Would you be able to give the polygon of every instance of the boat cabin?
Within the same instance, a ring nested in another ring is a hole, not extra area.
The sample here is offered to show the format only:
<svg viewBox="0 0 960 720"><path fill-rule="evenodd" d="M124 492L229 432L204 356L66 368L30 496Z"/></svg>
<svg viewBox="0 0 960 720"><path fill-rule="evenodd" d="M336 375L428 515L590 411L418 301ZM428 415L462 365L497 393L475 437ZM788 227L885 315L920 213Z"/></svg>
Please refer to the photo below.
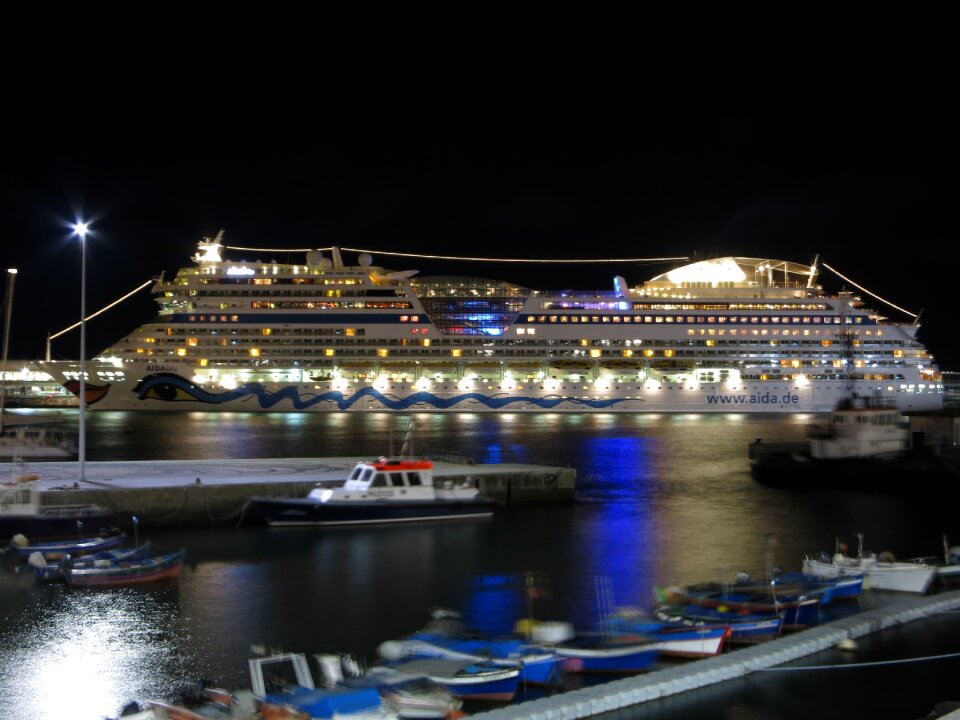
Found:
<svg viewBox="0 0 960 720"><path fill-rule="evenodd" d="M438 486L434 485L432 472L433 464L430 460L382 457L375 461L358 463L342 486L337 488L315 488L309 496L322 502L334 501L379 500L411 501L456 499L461 500L476 497L480 491L469 482L454 482L448 479Z"/></svg>
<svg viewBox="0 0 960 720"><path fill-rule="evenodd" d="M845 400L834 409L827 423L810 426L807 431L811 458L832 459L873 457L899 454L909 449L909 429L906 417L901 414L892 400L884 398L854 396Z"/></svg>

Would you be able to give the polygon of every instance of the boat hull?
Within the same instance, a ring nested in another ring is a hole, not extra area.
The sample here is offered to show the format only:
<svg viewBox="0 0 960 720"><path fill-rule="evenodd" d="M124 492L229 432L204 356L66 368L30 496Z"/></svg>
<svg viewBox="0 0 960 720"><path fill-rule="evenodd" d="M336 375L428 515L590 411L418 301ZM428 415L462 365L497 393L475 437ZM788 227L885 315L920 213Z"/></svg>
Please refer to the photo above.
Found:
<svg viewBox="0 0 960 720"><path fill-rule="evenodd" d="M847 567L833 563L806 558L803 563L803 571L810 574L831 577L854 575L863 576L863 587L876 590L886 590L924 594L930 589L937 575L937 567L911 563L874 563Z"/></svg>
<svg viewBox="0 0 960 720"><path fill-rule="evenodd" d="M110 513L101 509L93 509L77 511L73 509L59 511L54 511L49 514L19 513L0 513L0 544L8 544L16 534L21 534L32 540L51 540L77 538L78 526L96 530L112 526L116 523L116 518Z"/></svg>
<svg viewBox="0 0 960 720"><path fill-rule="evenodd" d="M321 526L353 526L481 518L492 517L496 502L483 498L468 500L383 501L335 501L321 502L307 498L275 498L253 497L250 505L256 509L271 527Z"/></svg>
<svg viewBox="0 0 960 720"><path fill-rule="evenodd" d="M499 381L478 383L468 386L435 384L428 387L414 381L393 383L388 390L381 390L368 381L342 386L333 381L284 382L250 381L232 389L201 385L189 379L195 375L195 366L168 360L162 366L125 363L121 374L114 363L86 368L104 381L88 385L88 407L92 410L128 410L238 412L499 412L583 412L804 413L825 413L831 411L848 390L842 381L817 380L816 391L785 381L746 381L733 392L720 383L703 382L693 386L665 382L652 386L644 382L622 381L599 392L591 383L567 382L555 387L525 383L517 385ZM937 410L942 408L942 393L892 392L888 396L896 406L905 411ZM77 364L69 361L38 362L38 368L69 387L69 378L78 372ZM91 385L97 388L95 396L89 393Z"/></svg>
<svg viewBox="0 0 960 720"><path fill-rule="evenodd" d="M146 583L177 577L181 571L184 554L182 550L175 553L143 560L116 563L106 567L79 566L75 568L65 567L63 573L67 584L76 586L97 587Z"/></svg>
<svg viewBox="0 0 960 720"><path fill-rule="evenodd" d="M957 474L934 453L918 451L882 458L813 459L804 449L764 449L762 443L752 443L751 448L751 474L758 482L773 487L808 489L846 489L862 491L915 492L918 481L931 486L957 481Z"/></svg>
<svg viewBox="0 0 960 720"><path fill-rule="evenodd" d="M18 555L23 558L27 558L34 553L40 553L48 560L61 560L66 556L80 556L91 555L99 552L117 548L125 542L127 536L120 531L95 537L82 538L44 542L38 542L16 545Z"/></svg>
<svg viewBox="0 0 960 720"><path fill-rule="evenodd" d="M566 672L577 673L636 673L650 670L661 653L655 643L627 644L614 642L607 644L588 643L577 645L558 645L554 649L564 660L563 667Z"/></svg>

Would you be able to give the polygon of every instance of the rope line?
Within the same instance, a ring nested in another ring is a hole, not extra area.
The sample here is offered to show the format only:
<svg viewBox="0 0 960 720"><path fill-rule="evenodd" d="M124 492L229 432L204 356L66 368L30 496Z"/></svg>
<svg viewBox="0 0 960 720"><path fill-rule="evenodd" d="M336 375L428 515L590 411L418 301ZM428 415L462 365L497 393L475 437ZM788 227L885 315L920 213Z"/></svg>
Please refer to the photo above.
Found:
<svg viewBox="0 0 960 720"><path fill-rule="evenodd" d="M918 314L902 308L883 298L873 293L844 275L824 262L822 266L826 268L835 274L843 280L849 283L858 289L885 304L914 318L918 318Z"/></svg>
<svg viewBox="0 0 960 720"><path fill-rule="evenodd" d="M341 251L364 253L397 257L444 260L490 262L519 263L624 263L647 262L664 262L685 261L691 259L687 256L646 258L554 259L476 257L466 256L439 255L390 251L345 247L338 247ZM228 245L224 245L224 249L253 252L271 252L279 254L292 252L301 253L316 251L332 251L334 247L315 248L289 248L285 249L245 247Z"/></svg>
<svg viewBox="0 0 960 720"><path fill-rule="evenodd" d="M837 664L818 666L784 667L759 668L758 672L782 672L797 671L843 669L851 669L922 662L951 659L960 657L960 652L941 655L919 657L915 658L908 658L896 660L876 661L846 664Z"/></svg>

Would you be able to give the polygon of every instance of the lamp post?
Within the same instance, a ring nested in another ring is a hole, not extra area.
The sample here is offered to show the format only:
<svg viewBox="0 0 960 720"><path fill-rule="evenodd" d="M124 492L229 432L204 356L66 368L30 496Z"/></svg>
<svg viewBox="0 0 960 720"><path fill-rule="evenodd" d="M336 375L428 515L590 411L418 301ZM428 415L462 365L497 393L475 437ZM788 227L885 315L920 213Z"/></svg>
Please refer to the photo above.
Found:
<svg viewBox="0 0 960 720"><path fill-rule="evenodd" d="M0 377L0 432L4 429L5 400L7 391L7 365L9 337L12 313L12 308L14 288L14 283L18 270L15 268L8 269L9 277L7 288L7 296L5 302L5 320L2 353L3 351L2 374Z"/></svg>
<svg viewBox="0 0 960 720"><path fill-rule="evenodd" d="M86 265L85 236L88 231L88 224L83 222L77 222L73 228L76 235L80 237L81 245L81 308L80 331L80 363L79 394L78 440L79 479L81 482L85 481L85 430L86 364L85 360L86 350L86 331L85 327L86 309Z"/></svg>

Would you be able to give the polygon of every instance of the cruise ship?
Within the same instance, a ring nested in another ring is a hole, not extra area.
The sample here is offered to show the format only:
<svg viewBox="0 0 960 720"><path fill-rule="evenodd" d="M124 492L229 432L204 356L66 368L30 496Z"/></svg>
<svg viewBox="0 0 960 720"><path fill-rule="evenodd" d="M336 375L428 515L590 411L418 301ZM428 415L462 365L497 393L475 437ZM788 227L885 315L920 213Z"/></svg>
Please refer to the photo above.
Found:
<svg viewBox="0 0 960 720"><path fill-rule="evenodd" d="M151 291L159 307L156 317L85 363L85 401L91 410L286 412L579 412L788 413L827 412L849 394L886 398L907 412L942 408L942 376L917 336L917 323L888 321L851 293L830 294L817 284L819 267L780 260L726 257L690 262L632 287L619 275L605 291L535 290L507 282L463 276L418 277L416 270L391 270L375 265L369 252L357 252L351 265L340 248L294 251L301 264L226 259L222 233L200 241L191 265L156 280ZM80 361L45 361L37 365L75 393L79 393Z"/></svg>

